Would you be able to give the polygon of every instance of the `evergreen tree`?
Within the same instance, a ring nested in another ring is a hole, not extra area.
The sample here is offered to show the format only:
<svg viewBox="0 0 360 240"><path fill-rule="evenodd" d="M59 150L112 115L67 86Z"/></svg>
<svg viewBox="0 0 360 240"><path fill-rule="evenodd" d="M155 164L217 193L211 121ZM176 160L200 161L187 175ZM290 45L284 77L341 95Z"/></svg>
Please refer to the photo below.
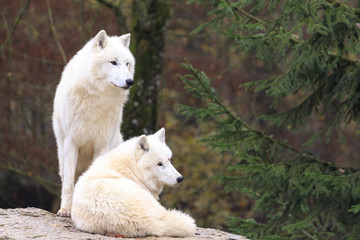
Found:
<svg viewBox="0 0 360 240"><path fill-rule="evenodd" d="M315 112L323 114L331 119L325 126L304 144L309 145L322 136L328 139L334 136L334 131L349 124L360 121L360 40L360 10L352 7L343 1L321 0L289 0L285 1L275 0L250 1L246 0L193 0L210 8L211 20L195 29L194 34L208 27L231 40L234 45L245 51L255 51L258 58L266 62L270 68L279 63L287 70L283 73L264 80L250 82L239 86L245 88L252 88L256 91L263 91L273 99L272 106L276 112L278 104L284 102L288 96L296 96L301 99L287 110L259 117L280 127L298 128ZM237 163L229 168L226 176L220 176L219 179L227 183L226 191L239 191L247 194L255 200L255 211L264 213L266 217L265 221L259 222L253 219L241 219L234 217L229 220L230 228L236 233L244 235L252 239L360 239L360 171L356 169L338 167L332 163L327 162L305 149L300 149L288 144L286 140L278 139L244 121L241 116L236 116L229 106L225 106L219 99L206 74L196 69L189 63L184 63L185 68L189 71L189 75L179 76L185 84L185 88L195 96L203 99L204 107L195 107L180 105L181 112L188 116L193 116L203 122L211 122L216 125L216 133L201 140L211 148L221 153L231 153ZM270 15L263 18L265 12Z"/></svg>

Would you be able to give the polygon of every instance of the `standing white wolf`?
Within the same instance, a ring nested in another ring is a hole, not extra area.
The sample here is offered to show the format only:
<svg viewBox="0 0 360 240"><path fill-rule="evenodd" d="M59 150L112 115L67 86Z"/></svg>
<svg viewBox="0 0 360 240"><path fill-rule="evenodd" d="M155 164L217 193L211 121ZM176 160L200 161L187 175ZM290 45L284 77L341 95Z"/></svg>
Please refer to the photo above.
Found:
<svg viewBox="0 0 360 240"><path fill-rule="evenodd" d="M119 37L109 37L103 29L92 39L69 61L62 74L61 80L57 88L54 101L53 124L58 149L59 171L62 182L61 205L58 215L63 216L70 216L74 185L78 176L85 171L95 158L107 152L123 141L120 129L122 118L123 107L128 98L129 89L134 83L133 78L134 74L135 60L129 49L130 41L130 34L126 34Z"/></svg>
<svg viewBox="0 0 360 240"><path fill-rule="evenodd" d="M163 128L154 134L149 136L144 135L128 140L106 154L97 158L85 173L79 179L75 186L71 216L75 227L86 232L105 234L119 234L129 237L139 237L151 235L156 236L168 236L179 237L194 236L196 227L193 218L177 210L166 210L158 201L158 196L165 185L175 186L184 179L171 163L172 152L165 143L165 132Z"/></svg>

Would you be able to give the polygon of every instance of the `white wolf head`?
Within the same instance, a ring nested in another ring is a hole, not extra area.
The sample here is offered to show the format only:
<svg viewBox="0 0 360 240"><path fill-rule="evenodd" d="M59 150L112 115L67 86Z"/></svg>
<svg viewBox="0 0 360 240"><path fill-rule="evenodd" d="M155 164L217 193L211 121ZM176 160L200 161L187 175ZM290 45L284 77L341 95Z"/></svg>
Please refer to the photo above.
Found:
<svg viewBox="0 0 360 240"><path fill-rule="evenodd" d="M109 84L113 87L128 89L134 84L133 76L134 78L135 60L129 49L130 41L130 33L119 36L121 37L113 36L109 37L103 29L91 40L91 46L90 65L89 69L93 72L89 73L96 78L94 79L106 79L105 83Z"/></svg>
<svg viewBox="0 0 360 240"><path fill-rule="evenodd" d="M141 135L137 140L137 151L141 153L137 163L138 168L145 185L154 193L158 194L162 191L163 185L175 186L183 180L182 176L174 167L171 162L172 153L168 146L166 145L165 140L165 130L166 129L162 128L154 134L149 136Z"/></svg>

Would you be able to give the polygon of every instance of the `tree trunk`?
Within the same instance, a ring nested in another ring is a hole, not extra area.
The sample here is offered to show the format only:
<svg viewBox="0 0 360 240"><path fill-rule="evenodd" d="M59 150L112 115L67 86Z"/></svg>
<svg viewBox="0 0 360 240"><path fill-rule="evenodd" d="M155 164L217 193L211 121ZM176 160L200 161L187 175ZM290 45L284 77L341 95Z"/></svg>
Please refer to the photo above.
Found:
<svg viewBox="0 0 360 240"><path fill-rule="evenodd" d="M134 1L132 9L133 11L131 31L132 37L131 50L135 57L136 61L135 84L131 89L130 97L123 114L122 132L125 138L138 135L152 133L156 130L157 116L157 99L161 84L162 73L164 62L165 28L166 22L170 15L170 8L168 2L163 0L149 0L147 1Z"/></svg>

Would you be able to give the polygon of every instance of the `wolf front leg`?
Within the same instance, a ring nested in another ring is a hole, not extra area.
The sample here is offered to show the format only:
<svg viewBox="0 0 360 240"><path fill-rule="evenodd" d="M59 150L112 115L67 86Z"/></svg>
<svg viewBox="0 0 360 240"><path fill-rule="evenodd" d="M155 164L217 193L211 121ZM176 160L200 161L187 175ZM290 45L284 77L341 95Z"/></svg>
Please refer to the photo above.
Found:
<svg viewBox="0 0 360 240"><path fill-rule="evenodd" d="M74 188L75 175L78 156L78 149L75 145L71 140L65 140L64 146L63 159L59 161L63 161L63 173L62 184L61 201L61 205L59 210L57 214L63 217L70 217L72 201Z"/></svg>

